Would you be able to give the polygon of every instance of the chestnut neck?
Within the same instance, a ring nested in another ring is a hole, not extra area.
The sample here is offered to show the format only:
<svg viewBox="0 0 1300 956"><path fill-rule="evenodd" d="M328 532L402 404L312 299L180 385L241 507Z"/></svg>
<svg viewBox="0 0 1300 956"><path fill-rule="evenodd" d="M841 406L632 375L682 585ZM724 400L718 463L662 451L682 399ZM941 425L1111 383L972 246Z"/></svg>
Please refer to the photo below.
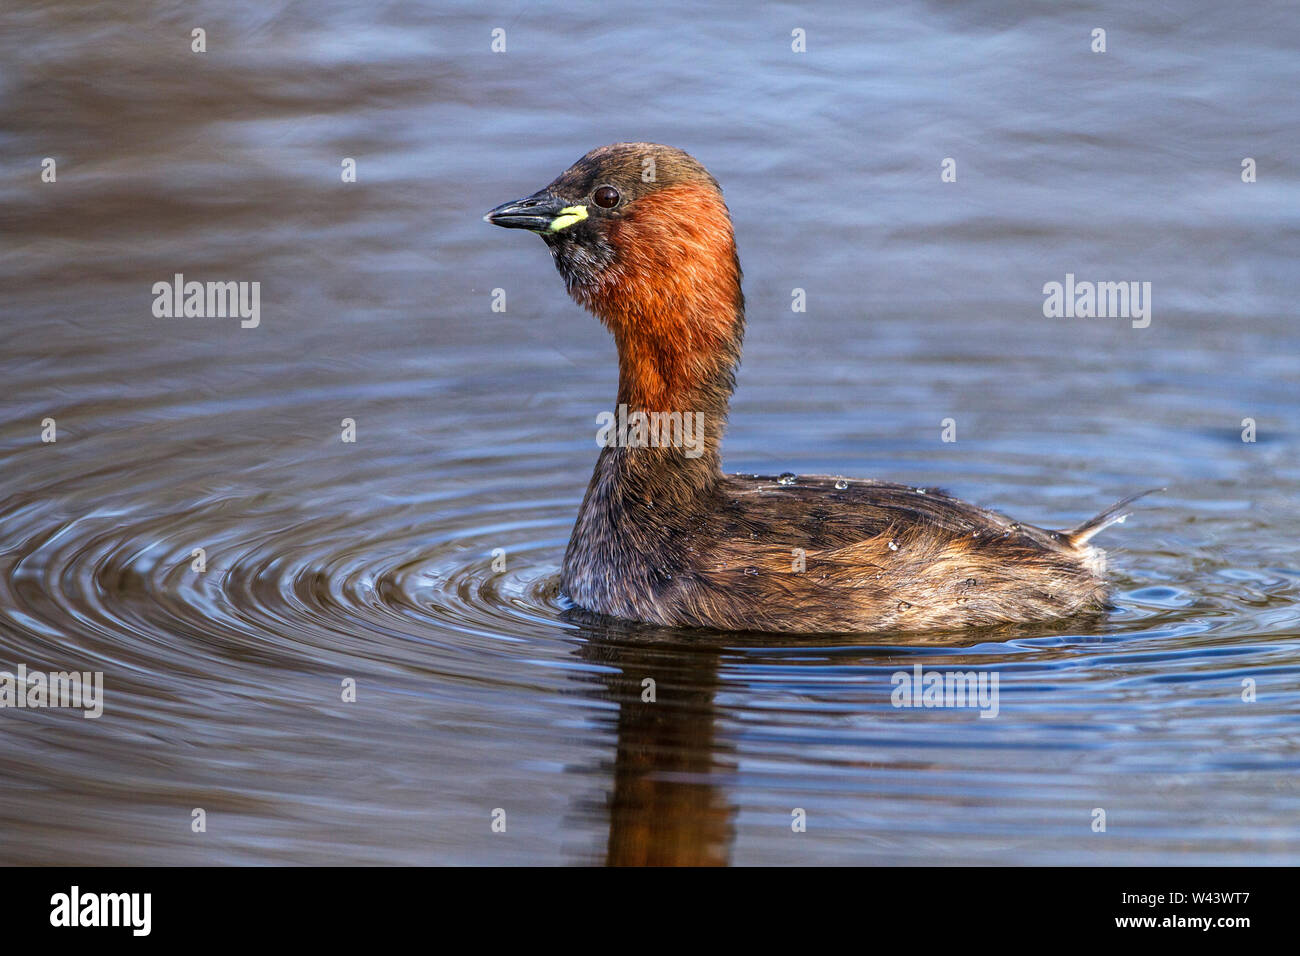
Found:
<svg viewBox="0 0 1300 956"><path fill-rule="evenodd" d="M626 465L681 470L694 477L694 483L721 475L719 447L725 427L743 335L744 311L741 276L729 214L721 196L711 184L690 183L668 186L638 200L623 217L611 225L608 239L616 254L600 283L581 298L613 333L619 356L618 404L632 412L696 414L703 415L703 454L687 458L680 449L625 449Z"/></svg>

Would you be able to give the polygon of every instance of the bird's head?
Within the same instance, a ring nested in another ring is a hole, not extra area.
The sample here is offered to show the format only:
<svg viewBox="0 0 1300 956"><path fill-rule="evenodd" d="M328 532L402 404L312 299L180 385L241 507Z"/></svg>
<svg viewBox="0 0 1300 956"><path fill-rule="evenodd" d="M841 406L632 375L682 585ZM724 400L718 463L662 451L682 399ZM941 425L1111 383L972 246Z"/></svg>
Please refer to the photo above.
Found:
<svg viewBox="0 0 1300 956"><path fill-rule="evenodd" d="M659 292L686 292L691 280L731 284L730 268L736 260L731 222L717 182L699 162L680 149L651 143L620 143L594 149L571 166L546 187L525 198L500 205L483 217L490 223L507 228L527 229L539 234L548 245L572 295L607 320L599 306L606 297L638 294L655 298L654 291L674 276L683 281L669 282Z"/></svg>
<svg viewBox="0 0 1300 956"><path fill-rule="evenodd" d="M738 358L743 321L743 299L731 220L717 182L697 160L677 148L650 143L621 143L593 149L537 193L496 207L483 218L494 225L533 231L544 239L572 297L599 317L615 335L626 382L642 401L667 401L689 390L693 383L720 375L727 380Z"/></svg>

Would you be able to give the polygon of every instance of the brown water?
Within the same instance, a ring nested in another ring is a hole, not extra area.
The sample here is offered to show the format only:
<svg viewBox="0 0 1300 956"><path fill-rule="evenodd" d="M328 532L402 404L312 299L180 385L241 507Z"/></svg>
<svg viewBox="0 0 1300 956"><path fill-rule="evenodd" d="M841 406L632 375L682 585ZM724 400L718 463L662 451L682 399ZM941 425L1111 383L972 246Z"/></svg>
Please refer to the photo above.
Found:
<svg viewBox="0 0 1300 956"><path fill-rule="evenodd" d="M0 709L0 860L12 863L446 863L680 861L751 863L1295 863L1300 856L1300 428L1297 15L1292 4L1094 4L910 3L864 12L847 3L727 13L681 4L593 4L543 12L524 4L87 2L7 3L0 13L0 303L0 669L103 671L105 712ZM936 485L1038 524L1067 527L1131 490L1168 485L1101 541L1111 549L1118 607L1105 618L1003 632L791 639L649 631L575 617L556 593L558 564L595 455L596 417L614 397L614 350L604 330L567 300L541 242L482 224L485 209L538 188L591 146L626 138L669 142L692 150L725 184L746 272L750 332L725 457L732 471L833 473ZM891 707L892 675L914 666L998 674L1000 713ZM1152 282L1152 320L1044 318L1042 286L1065 278ZM154 318L152 284L185 278L261 282L259 327L231 318ZM1092 27L1108 28L1108 52L1089 51ZM194 26L207 29L208 53L189 52ZM340 182L342 158L357 159L358 182ZM958 182L939 182L944 157L957 159ZM506 29L507 53L489 52L494 27ZM807 53L790 51L792 28L807 30ZM57 182L40 182L42 158L57 160ZM1257 160L1258 183L1240 181L1245 156ZM791 312L792 289L806 289L807 313Z"/></svg>

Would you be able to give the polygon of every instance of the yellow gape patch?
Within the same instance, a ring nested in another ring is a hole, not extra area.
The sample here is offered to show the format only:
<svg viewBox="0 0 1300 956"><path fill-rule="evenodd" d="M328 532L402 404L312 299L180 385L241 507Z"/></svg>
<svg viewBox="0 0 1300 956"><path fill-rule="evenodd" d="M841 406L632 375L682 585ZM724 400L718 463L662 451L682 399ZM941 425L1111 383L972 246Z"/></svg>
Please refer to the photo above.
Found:
<svg viewBox="0 0 1300 956"><path fill-rule="evenodd" d="M553 232L558 232L578 222L585 220L588 216L586 206L576 205L563 208L558 216L551 222L548 231Z"/></svg>

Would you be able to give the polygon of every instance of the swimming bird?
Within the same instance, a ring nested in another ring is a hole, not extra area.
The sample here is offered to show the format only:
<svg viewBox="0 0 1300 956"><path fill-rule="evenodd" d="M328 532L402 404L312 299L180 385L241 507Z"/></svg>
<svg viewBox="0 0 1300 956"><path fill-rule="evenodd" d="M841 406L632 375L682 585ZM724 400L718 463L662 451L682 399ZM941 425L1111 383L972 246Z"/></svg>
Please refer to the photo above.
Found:
<svg viewBox="0 0 1300 956"><path fill-rule="evenodd" d="M1107 607L1104 553L1088 543L1100 531L1123 518L1131 496L1072 530L1052 531L1021 523L930 488L823 476L724 474L719 449L735 381L745 323L742 279L731 219L718 183L696 159L677 148L651 143L621 143L593 149L540 191L492 209L484 218L496 226L530 230L543 238L571 296L609 328L618 350L618 420L637 423L602 447L563 560L560 588L572 603L589 612L658 625L777 632L872 632L959 628L1054 619Z"/></svg>

